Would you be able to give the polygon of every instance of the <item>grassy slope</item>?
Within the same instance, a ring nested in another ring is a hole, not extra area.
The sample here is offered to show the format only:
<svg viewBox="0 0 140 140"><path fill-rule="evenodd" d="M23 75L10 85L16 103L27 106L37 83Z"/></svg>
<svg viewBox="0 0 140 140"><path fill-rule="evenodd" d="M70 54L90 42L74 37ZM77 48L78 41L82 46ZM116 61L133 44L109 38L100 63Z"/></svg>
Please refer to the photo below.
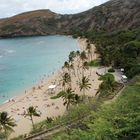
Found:
<svg viewBox="0 0 140 140"><path fill-rule="evenodd" d="M140 138L140 76L137 76L129 86L123 91L121 96L113 103L107 105L103 105L97 112L93 112L91 113L91 117L89 118L85 121L83 122L90 128L85 130L77 129L70 129L70 131L66 131L65 133L61 133L51 139L55 140L59 140L63 139L68 140L115 140L129 140L127 139L135 140L139 140Z"/></svg>

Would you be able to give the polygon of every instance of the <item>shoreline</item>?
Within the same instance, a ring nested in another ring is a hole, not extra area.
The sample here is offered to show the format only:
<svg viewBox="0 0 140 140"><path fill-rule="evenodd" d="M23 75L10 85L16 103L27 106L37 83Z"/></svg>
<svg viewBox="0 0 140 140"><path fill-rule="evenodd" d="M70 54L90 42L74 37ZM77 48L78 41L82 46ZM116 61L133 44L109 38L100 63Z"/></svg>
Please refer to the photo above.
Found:
<svg viewBox="0 0 140 140"><path fill-rule="evenodd" d="M10 106L11 105L16 104L14 103L18 102L24 98L32 93L32 88L34 87L38 88L37 87L42 84L41 81L42 83L43 79L39 80L35 85L33 85L30 87L26 89L21 91L22 92L16 92L21 94L19 94L14 96L9 99L7 99L7 100L0 104L0 111ZM47 81L58 74L58 72L59 74L61 70L60 69L55 72L51 72L53 73L48 75L48 77L45 73L44 75L46 75L44 79L44 83L46 81ZM26 90L26 94L25 92Z"/></svg>
<svg viewBox="0 0 140 140"><path fill-rule="evenodd" d="M60 68L60 69L44 78L43 80L39 81L37 85L35 85L29 89L28 88L28 92L24 92L14 98L15 101L0 105L0 111L5 111L16 120L16 122L17 126L13 128L15 132L10 135L10 138L16 137L22 134L24 134L29 133L32 127L31 123L29 119L30 118L26 118L22 115L26 109L30 106L36 106L38 111L39 110L42 114L41 117L38 118L34 117L34 122L37 123L41 121L46 119L46 117L50 117L54 118L60 116L61 116L65 113L66 109L66 108L63 104L63 100L62 98L56 99L51 99L52 95L46 90L48 90L48 86L54 83L57 87L56 88L55 94L53 94L53 96L61 91L62 91L62 85L60 85L60 81L62 70L62 68ZM88 97L89 96L95 96L95 94L101 82L101 81L98 80L98 76L96 74L97 68L91 68L92 70L92 74L90 78L93 87L87 92ZM78 38L77 41L79 48L80 51L85 50L86 44L87 44L86 40L88 39L82 39ZM72 84L72 85L75 90L76 93L80 95L81 95L81 91L80 93L79 88L77 85L77 80L75 76L73 74L72 81L74 81ZM89 71L86 71L85 75L89 75ZM95 47L93 43L92 45L95 52ZM77 61L74 61L75 66L77 65ZM41 85L41 89L37 88ZM33 88L33 87L35 87L34 91ZM96 59L96 57L92 59Z"/></svg>
<svg viewBox="0 0 140 140"><path fill-rule="evenodd" d="M15 92L12 92L16 94L14 95L13 96L6 99L2 102L0 104L0 112L3 108L3 106L7 106L13 104L15 103L11 101L15 101L14 100L16 101L20 99L18 98L23 98L29 95L26 94L25 96L25 91L27 91L27 93L30 92L32 92L32 88L35 87L39 87L37 86L42 84L41 81L45 81L49 80L52 76L57 75L59 72L60 74L60 72L62 68L62 66L59 67L61 68L54 70L56 71L52 71L50 74L46 75L48 74L44 74L41 75L41 79L37 80L34 84L30 84L32 85L26 87L21 90L19 90ZM71 37L73 36L69 35L66 37L73 38ZM38 37L42 37L40 36L35 36ZM59 36L58 34L57 36ZM45 77L43 76L45 75ZM78 45L79 47L79 44Z"/></svg>
<svg viewBox="0 0 140 140"><path fill-rule="evenodd" d="M18 94L6 100L2 103L0 103L0 111L4 109L5 108L9 107L12 103L12 106L17 100L17 103L20 99L21 101L23 97L24 98L30 94L31 91L32 93L32 88L35 87L37 87L42 84L41 81L43 80L48 81L48 80L52 78L50 77L57 75L58 73L59 75L62 70L62 68L59 69L54 72L50 72L52 73L48 75L44 74L41 76L45 75L45 79L39 79L41 80L37 81L35 85L34 84L26 89L25 89L23 93L23 90L19 92L16 92L21 94ZM82 44L80 42L81 39L79 37L77 40L79 48L81 49L79 50L84 50ZM73 37L69 35L68 37L72 38ZM27 91L27 93L24 92ZM87 40L86 38L85 40ZM4 108L3 107L4 105Z"/></svg>

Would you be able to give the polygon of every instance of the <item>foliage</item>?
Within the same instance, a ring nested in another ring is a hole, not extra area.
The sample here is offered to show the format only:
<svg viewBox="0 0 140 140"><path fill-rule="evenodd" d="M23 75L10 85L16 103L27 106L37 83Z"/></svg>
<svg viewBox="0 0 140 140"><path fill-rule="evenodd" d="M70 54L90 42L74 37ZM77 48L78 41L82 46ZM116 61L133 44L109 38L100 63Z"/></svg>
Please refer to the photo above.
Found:
<svg viewBox="0 0 140 140"><path fill-rule="evenodd" d="M104 75L99 78L99 80L100 80L104 81L100 84L99 88L100 89L96 92L99 93L99 98L106 98L106 99L111 97L115 94L112 93L114 93L116 89L119 84L115 81L115 79L114 75L113 75L109 73L108 73Z"/></svg>
<svg viewBox="0 0 140 140"><path fill-rule="evenodd" d="M63 88L64 86L64 90L65 92L66 85L67 83L70 87L71 81L71 77L69 73L64 73L62 76L62 81L61 79L62 83Z"/></svg>
<svg viewBox="0 0 140 140"><path fill-rule="evenodd" d="M12 119L10 115L9 117L7 112L0 112L0 128L1 136L7 139L7 138L10 134L10 133L14 131L13 128L15 126L16 126L15 122L13 118Z"/></svg>
<svg viewBox="0 0 140 140"><path fill-rule="evenodd" d="M36 107L30 106L27 110L27 111L24 115L26 116L24 117L29 116L30 117L32 124L34 130L35 128L34 121L33 120L33 116L38 117L40 117L40 115L37 111Z"/></svg>
<svg viewBox="0 0 140 140"><path fill-rule="evenodd" d="M93 60L89 62L88 65L92 67L95 67L100 66L100 61L98 60Z"/></svg>
<svg viewBox="0 0 140 140"><path fill-rule="evenodd" d="M115 72L116 71L112 68L111 68L107 71L111 73Z"/></svg>
<svg viewBox="0 0 140 140"><path fill-rule="evenodd" d="M31 133L36 133L49 128L56 127L54 126L65 124L73 120L81 119L89 115L90 111L92 110L96 110L100 104L99 102L95 100L92 100L87 103L79 103L79 105L77 106L71 106L71 108L69 108L69 109L63 116L55 118L51 118L54 120L50 123L50 122L48 123L47 119L39 123L35 124L35 129L36 127L35 131L34 128Z"/></svg>
<svg viewBox="0 0 140 140"><path fill-rule="evenodd" d="M140 33L140 29L136 29L134 30L120 31L118 32L110 33L103 31L98 31L92 30L94 31L86 32L84 35L84 37L88 38L91 42L95 44L97 51L100 55L101 64L107 66L111 66L119 68L124 68L125 70L125 74L130 78L131 78L140 73L140 37L139 39Z"/></svg>
<svg viewBox="0 0 140 140"><path fill-rule="evenodd" d="M64 101L64 106L65 104L67 111L69 108L70 104L75 104L76 102L75 98L76 99L75 97L77 97L75 93L74 92L71 88L68 88L65 93L62 97ZM77 99L78 99L79 98L77 98Z"/></svg>
<svg viewBox="0 0 140 140"><path fill-rule="evenodd" d="M116 101L109 104L105 104L101 106L98 110L91 113L91 117L90 117L86 120L84 120L84 122L88 127L89 128L84 130L78 129L70 129L70 131L69 132L65 132L65 135L63 132L57 136L53 138L53 140L57 140L65 138L67 140L117 140L139 140L140 136L140 86L140 76L137 76L129 86L123 91L121 95Z"/></svg>
<svg viewBox="0 0 140 140"><path fill-rule="evenodd" d="M69 89L66 89L66 91L62 91L60 92L55 96L50 99L56 99L62 97L64 101L64 105L66 105L66 109L68 110L70 105L72 104L76 104L80 102L80 97L76 94L74 92L71 88L67 88Z"/></svg>
<svg viewBox="0 0 140 140"><path fill-rule="evenodd" d="M52 96L51 99L56 99L62 97L65 93L65 91L63 91L59 92L56 96Z"/></svg>
<svg viewBox="0 0 140 140"><path fill-rule="evenodd" d="M80 59L83 61L85 61L87 59L86 52L84 51L82 51L80 55Z"/></svg>
<svg viewBox="0 0 140 140"><path fill-rule="evenodd" d="M85 96L85 91L90 89L91 88L91 84L88 82L90 82L89 79L90 78L88 78L84 76L83 75L81 82L79 82L79 85L80 91L83 91L83 95Z"/></svg>

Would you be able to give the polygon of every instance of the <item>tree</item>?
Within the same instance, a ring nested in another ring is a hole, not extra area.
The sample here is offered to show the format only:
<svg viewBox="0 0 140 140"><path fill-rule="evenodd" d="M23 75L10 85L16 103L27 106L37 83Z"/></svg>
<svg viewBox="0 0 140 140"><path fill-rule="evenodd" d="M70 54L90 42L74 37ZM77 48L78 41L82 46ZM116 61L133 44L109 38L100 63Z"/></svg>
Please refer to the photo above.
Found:
<svg viewBox="0 0 140 140"><path fill-rule="evenodd" d="M84 77L84 71L89 69L89 65L87 61L83 62L85 63L82 63L81 69L82 67L82 77Z"/></svg>
<svg viewBox="0 0 140 140"><path fill-rule="evenodd" d="M78 97L75 98L76 93L75 95L74 92L71 88L68 88L65 92L62 97L64 101L64 105L66 105L66 109L68 110L70 105L75 103L75 99Z"/></svg>
<svg viewBox="0 0 140 140"><path fill-rule="evenodd" d="M74 71L73 72L74 76L76 76L75 68L73 63L70 64L70 69Z"/></svg>
<svg viewBox="0 0 140 140"><path fill-rule="evenodd" d="M87 44L86 48L89 60L90 62L92 59L92 49L90 43L87 43Z"/></svg>
<svg viewBox="0 0 140 140"><path fill-rule="evenodd" d="M62 81L61 79L62 83L63 88L64 86L64 90L65 92L66 85L67 83L70 87L71 85L71 78L69 74L68 73L64 73L62 76Z"/></svg>
<svg viewBox="0 0 140 140"><path fill-rule="evenodd" d="M24 117L29 116L32 123L33 128L35 131L34 121L33 120L33 116L40 117L40 115L37 111L35 107L31 106L27 109L27 111L24 115L26 116Z"/></svg>
<svg viewBox="0 0 140 140"><path fill-rule="evenodd" d="M99 89L96 94L96 96L99 92L100 94L100 96L106 95L105 96L111 93L113 93L117 84L117 81L116 83L115 79L114 75L113 75L109 73L108 73L104 75L99 78L99 80L103 80L104 81L100 84Z"/></svg>
<svg viewBox="0 0 140 140"><path fill-rule="evenodd" d="M76 54L73 50L71 53L70 51L69 58L69 62L73 62L75 57L76 57Z"/></svg>
<svg viewBox="0 0 140 140"><path fill-rule="evenodd" d="M68 62L67 61L65 62L63 67L67 69L70 75L70 66Z"/></svg>
<svg viewBox="0 0 140 140"><path fill-rule="evenodd" d="M91 84L89 82L89 78L88 78L85 76L83 76L81 82L79 84L80 91L83 91L83 95L85 96L85 91L90 89L91 88Z"/></svg>
<svg viewBox="0 0 140 140"><path fill-rule="evenodd" d="M77 64L77 68L78 66L77 71L77 75L79 81L80 79L80 75L79 77L80 69L80 51L76 51Z"/></svg>
<svg viewBox="0 0 140 140"><path fill-rule="evenodd" d="M82 60L82 64L87 58L86 53L84 50L82 53L81 51L80 58Z"/></svg>
<svg viewBox="0 0 140 140"><path fill-rule="evenodd" d="M7 140L9 135L9 134L14 131L13 128L15 126L16 126L14 119L7 115L9 114L6 112L0 112L0 130L1 132L4 131L4 135Z"/></svg>

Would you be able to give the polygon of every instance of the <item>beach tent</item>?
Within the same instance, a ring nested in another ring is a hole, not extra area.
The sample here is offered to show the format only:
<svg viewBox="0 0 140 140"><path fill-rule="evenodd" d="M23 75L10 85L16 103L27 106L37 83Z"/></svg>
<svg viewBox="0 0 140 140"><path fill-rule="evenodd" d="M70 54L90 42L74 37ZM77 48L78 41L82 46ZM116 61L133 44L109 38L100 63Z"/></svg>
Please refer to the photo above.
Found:
<svg viewBox="0 0 140 140"><path fill-rule="evenodd" d="M56 85L50 85L49 84L48 89L51 93L55 91Z"/></svg>

